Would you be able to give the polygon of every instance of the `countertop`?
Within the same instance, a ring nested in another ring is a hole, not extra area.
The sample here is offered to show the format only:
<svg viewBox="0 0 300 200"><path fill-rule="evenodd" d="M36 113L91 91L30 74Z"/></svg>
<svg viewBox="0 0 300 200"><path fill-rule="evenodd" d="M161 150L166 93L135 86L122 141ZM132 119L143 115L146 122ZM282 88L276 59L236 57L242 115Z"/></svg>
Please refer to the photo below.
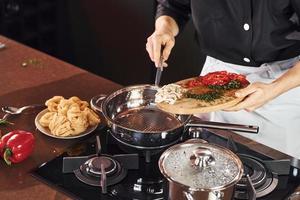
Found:
<svg viewBox="0 0 300 200"><path fill-rule="evenodd" d="M0 107L9 105L12 106L20 106L34 104L42 104L48 99L55 95L60 95L66 97L77 96L84 100L89 101L91 97L101 93L108 94L120 88L120 85L111 81L95 75L50 56L4 37L0 35L0 41L6 45L5 49L0 49ZM0 159L0 199L4 200L17 199L30 200L34 199L53 200L60 200L69 199L68 197L33 178L29 173L34 168L60 154L67 147L79 141L79 139L65 141L48 137L36 130L34 123L35 114L40 110L36 110L36 112L15 116L8 119L15 124L0 128L3 134L13 129L22 129L34 133L36 140L34 153L28 159L21 163L10 166L8 166ZM4 116L1 111L0 116Z"/></svg>
<svg viewBox="0 0 300 200"><path fill-rule="evenodd" d="M0 37L0 42L5 43L7 48L0 50L0 81L1 85L0 96L0 107L9 105L12 106L20 106L34 104L42 104L48 99L55 95L60 95L66 97L77 96L84 100L89 101L91 97L101 93L108 94L122 87L121 85L95 75L55 58L33 49L1 36ZM34 133L36 140L35 149L33 153L28 159L21 163L10 166L8 166L0 159L0 199L6 200L15 199L28 200L26 199L63 200L70 198L37 180L30 175L30 171L45 162L48 161L62 153L67 147L79 141L79 139L69 140L63 140L51 138L41 133L35 128L34 121L35 116L39 110L32 113L15 116L8 119L15 124L4 127L0 127L3 134L14 129L22 129ZM236 140L267 155L277 159L286 158L288 157L275 150L266 147L248 139L227 131L215 131L216 133L225 137L231 136ZM5 115L1 112L0 116Z"/></svg>

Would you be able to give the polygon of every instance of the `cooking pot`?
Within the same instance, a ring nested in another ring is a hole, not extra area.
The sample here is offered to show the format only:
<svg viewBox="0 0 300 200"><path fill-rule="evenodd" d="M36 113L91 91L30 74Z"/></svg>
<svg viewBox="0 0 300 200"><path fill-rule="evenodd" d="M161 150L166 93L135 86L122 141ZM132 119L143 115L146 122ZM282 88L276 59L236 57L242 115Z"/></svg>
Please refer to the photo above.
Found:
<svg viewBox="0 0 300 200"><path fill-rule="evenodd" d="M111 130L111 134L115 139L124 144L139 149L157 149L169 146L178 142L183 133L185 128L189 126L195 126L207 128L217 128L242 131L257 133L259 127L242 125L199 121L195 124L191 119L191 115L176 115L165 112L156 107L155 100L155 95L158 89L158 86L148 85L137 85L123 88L114 92L108 96L101 94L92 98L90 103L93 109L102 113L106 120Z"/></svg>
<svg viewBox="0 0 300 200"><path fill-rule="evenodd" d="M165 151L161 156L159 160L159 168L161 172L169 181L169 200L231 200L233 196L236 183L240 180L243 174L243 166L241 160L232 152L224 147L213 144L210 144L202 140L194 139L175 145Z"/></svg>

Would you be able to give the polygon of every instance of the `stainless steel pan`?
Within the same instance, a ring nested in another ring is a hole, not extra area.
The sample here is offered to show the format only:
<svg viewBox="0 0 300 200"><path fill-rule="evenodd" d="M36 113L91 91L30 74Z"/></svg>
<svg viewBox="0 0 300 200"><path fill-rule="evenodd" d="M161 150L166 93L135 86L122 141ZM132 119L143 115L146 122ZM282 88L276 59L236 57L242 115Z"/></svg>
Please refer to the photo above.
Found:
<svg viewBox="0 0 300 200"><path fill-rule="evenodd" d="M191 119L191 115L176 115L165 112L157 108L155 102L155 97L158 87L151 85L137 85L123 88L107 96L102 94L94 97L91 100L91 104L92 108L102 113L106 119L109 127L111 128L112 136L120 142L133 147L141 149L156 149L168 146L178 141L182 135L186 127L193 126L208 128L215 128L248 132L257 133L259 127L234 124L228 124L224 123L199 121L195 124Z"/></svg>

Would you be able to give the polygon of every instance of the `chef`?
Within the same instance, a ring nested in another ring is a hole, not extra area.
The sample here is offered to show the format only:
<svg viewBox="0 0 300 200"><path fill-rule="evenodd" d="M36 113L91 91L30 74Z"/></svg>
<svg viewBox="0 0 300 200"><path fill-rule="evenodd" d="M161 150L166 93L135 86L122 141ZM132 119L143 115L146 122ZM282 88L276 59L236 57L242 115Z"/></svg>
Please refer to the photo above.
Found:
<svg viewBox="0 0 300 200"><path fill-rule="evenodd" d="M243 133L243 135L264 144L300 159L300 48L300 27L299 23L300 11L300 0L158 0L157 13L154 32L147 39L146 48L152 61L158 66L162 57L164 67L168 66L166 62L175 44L175 38L183 29L186 22L192 19L196 32L196 40L207 57L201 72L202 75L210 72L223 70L246 75L251 84L247 87L236 92L236 97L244 97L244 100L235 106L219 112L210 113L209 120L237 123L251 124L260 126L260 132L256 135ZM162 45L164 47L161 54Z"/></svg>

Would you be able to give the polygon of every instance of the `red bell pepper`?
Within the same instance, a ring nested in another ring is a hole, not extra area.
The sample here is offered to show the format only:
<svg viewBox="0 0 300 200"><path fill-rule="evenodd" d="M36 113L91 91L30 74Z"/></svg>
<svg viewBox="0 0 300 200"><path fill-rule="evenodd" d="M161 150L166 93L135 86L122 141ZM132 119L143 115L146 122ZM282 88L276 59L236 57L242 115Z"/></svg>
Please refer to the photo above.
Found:
<svg viewBox="0 0 300 200"><path fill-rule="evenodd" d="M11 166L11 163L17 163L21 162L27 158L28 157L29 157L33 150L35 141L33 134L29 132L21 130L15 130L3 136L0 141L0 149L1 155L4 159L7 164Z"/></svg>

